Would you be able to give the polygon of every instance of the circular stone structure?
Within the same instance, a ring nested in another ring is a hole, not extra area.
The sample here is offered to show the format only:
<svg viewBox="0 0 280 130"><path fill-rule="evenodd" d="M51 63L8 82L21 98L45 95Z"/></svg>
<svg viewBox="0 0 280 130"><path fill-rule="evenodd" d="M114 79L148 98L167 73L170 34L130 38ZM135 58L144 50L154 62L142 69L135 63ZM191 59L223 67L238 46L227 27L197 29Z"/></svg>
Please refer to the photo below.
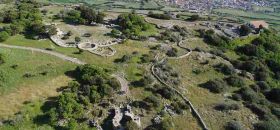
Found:
<svg viewBox="0 0 280 130"><path fill-rule="evenodd" d="M94 50L98 48L98 46L96 44L87 42L82 43L78 44L78 48L85 50Z"/></svg>

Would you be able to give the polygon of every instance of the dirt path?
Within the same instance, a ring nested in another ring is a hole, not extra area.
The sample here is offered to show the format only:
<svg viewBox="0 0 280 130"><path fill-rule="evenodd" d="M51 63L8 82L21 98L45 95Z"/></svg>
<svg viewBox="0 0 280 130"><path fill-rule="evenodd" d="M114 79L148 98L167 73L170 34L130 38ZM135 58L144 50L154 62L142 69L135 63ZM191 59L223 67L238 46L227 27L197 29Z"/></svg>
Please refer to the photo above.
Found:
<svg viewBox="0 0 280 130"><path fill-rule="evenodd" d="M124 77L123 75L117 74L113 74L112 76L114 77L120 82L121 86L121 92L124 92L125 95L129 95L130 94L129 89L128 82Z"/></svg>
<svg viewBox="0 0 280 130"><path fill-rule="evenodd" d="M57 96L60 93L56 91L56 90L61 87L67 85L69 81L73 80L72 79L68 77L63 75L64 76L59 76L54 78L46 83L25 84L22 84L19 88L12 92L5 95L0 96L0 117L3 119L8 119L8 118L13 116L13 114L19 111L24 106L24 102L37 100L40 99L45 99L49 97Z"/></svg>
<svg viewBox="0 0 280 130"><path fill-rule="evenodd" d="M70 57L68 56L57 52L45 50L43 49L34 48L30 47L16 46L12 45L0 44L0 47L8 48L17 49L26 50L38 52L48 54L59 58L66 61L69 61L76 64L82 65L86 64L86 63L76 58Z"/></svg>

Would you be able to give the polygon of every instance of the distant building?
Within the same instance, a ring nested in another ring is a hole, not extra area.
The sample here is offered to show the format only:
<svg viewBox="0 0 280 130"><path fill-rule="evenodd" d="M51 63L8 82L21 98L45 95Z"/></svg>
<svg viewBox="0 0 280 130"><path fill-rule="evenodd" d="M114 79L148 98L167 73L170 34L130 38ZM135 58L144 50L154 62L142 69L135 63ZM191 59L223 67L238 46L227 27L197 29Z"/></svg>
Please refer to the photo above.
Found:
<svg viewBox="0 0 280 130"><path fill-rule="evenodd" d="M255 29L259 29L260 25L261 26L264 28L268 28L269 26L267 22L266 24L266 22L262 20L257 20L259 21L252 21L250 22L250 26L254 28Z"/></svg>

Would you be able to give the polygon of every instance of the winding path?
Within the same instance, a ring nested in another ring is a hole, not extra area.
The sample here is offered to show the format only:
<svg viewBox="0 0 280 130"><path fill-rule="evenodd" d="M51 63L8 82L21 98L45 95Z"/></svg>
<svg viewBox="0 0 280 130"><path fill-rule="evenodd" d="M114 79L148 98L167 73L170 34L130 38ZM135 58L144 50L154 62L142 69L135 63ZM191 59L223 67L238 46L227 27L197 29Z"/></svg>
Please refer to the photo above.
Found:
<svg viewBox="0 0 280 130"><path fill-rule="evenodd" d="M87 63L85 62L84 62L76 58L70 57L66 55L60 53L47 50L41 49L30 47L17 46L13 45L1 44L0 42L0 47L8 48L17 49L26 50L38 52L43 53L54 56L66 61L69 61L76 64L83 65Z"/></svg>

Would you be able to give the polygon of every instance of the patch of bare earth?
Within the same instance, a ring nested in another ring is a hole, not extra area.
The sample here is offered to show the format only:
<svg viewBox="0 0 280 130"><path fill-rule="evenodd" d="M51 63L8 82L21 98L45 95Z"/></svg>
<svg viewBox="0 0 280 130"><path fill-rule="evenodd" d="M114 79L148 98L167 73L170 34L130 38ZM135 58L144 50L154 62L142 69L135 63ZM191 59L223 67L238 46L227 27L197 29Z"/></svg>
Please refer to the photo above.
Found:
<svg viewBox="0 0 280 130"><path fill-rule="evenodd" d="M12 116L16 113L19 112L24 103L25 102L43 99L50 97L56 96L60 93L56 90L59 88L67 85L67 83L72 79L68 77L63 75L52 79L47 82L41 83L29 84L25 83L21 85L18 89L10 93L0 96L0 119L6 119Z"/></svg>

